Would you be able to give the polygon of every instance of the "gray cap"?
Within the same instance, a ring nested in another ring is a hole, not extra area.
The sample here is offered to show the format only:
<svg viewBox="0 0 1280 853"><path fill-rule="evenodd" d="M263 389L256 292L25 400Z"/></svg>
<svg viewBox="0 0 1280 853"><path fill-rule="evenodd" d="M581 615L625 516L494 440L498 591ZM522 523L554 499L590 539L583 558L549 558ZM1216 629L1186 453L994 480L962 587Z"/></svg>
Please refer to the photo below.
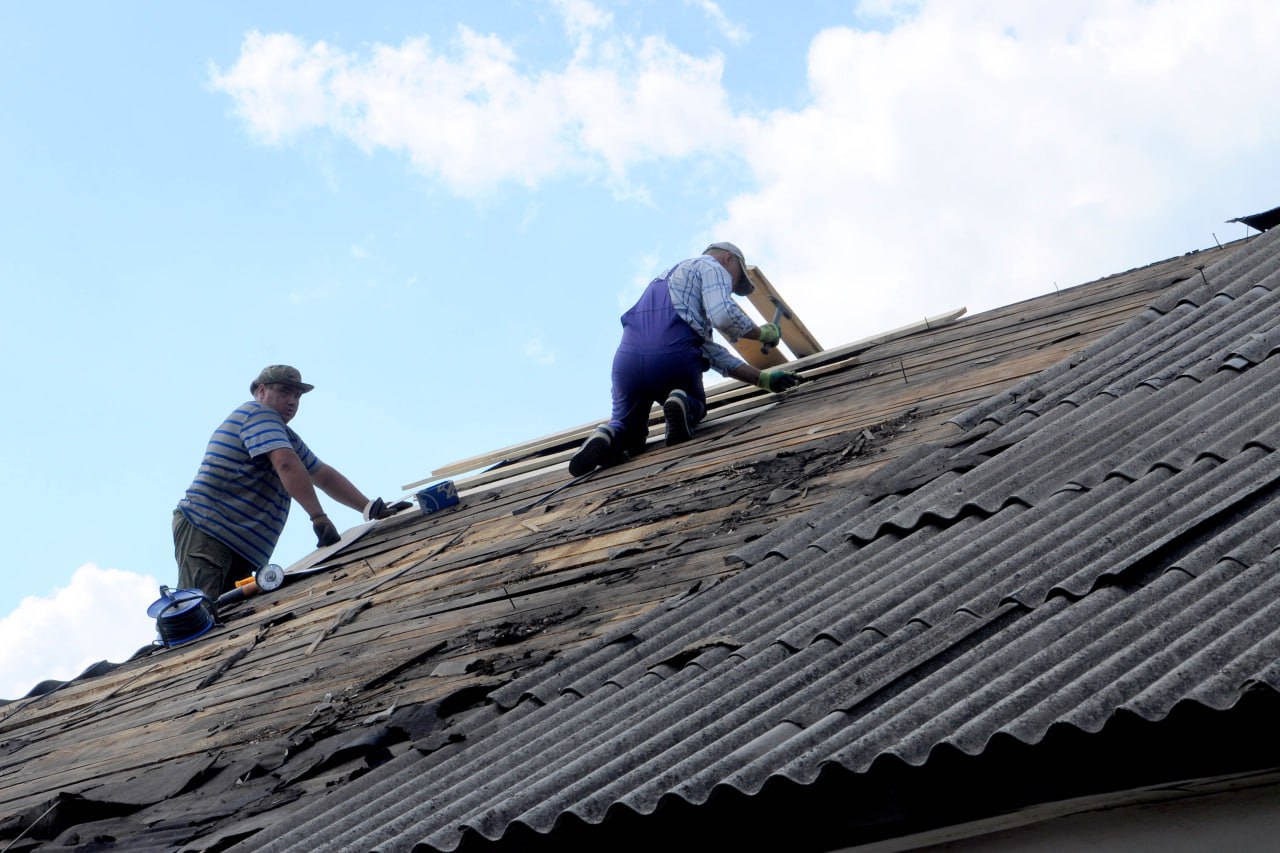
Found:
<svg viewBox="0 0 1280 853"><path fill-rule="evenodd" d="M737 258L742 268L743 280L746 289L742 293L743 296L750 293L754 290L754 285L751 281L747 273L747 264L744 256L741 250L734 244L730 242L718 242L710 244L704 251L704 254L709 251L715 249L725 251Z"/></svg>
<svg viewBox="0 0 1280 853"><path fill-rule="evenodd" d="M251 394L256 393L256 389L261 385L280 384L290 385L300 388L303 394L314 389L314 385L303 382L300 373L296 368L286 365L271 365L264 368L255 380L251 381L250 390Z"/></svg>

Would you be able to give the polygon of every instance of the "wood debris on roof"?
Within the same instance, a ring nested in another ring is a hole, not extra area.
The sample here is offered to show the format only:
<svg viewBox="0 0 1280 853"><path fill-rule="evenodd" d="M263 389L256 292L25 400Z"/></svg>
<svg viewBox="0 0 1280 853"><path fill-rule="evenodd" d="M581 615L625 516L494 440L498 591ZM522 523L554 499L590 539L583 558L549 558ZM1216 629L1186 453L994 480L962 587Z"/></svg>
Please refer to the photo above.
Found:
<svg viewBox="0 0 1280 853"><path fill-rule="evenodd" d="M424 756L451 761L537 711L598 690L601 671L571 669L577 680L561 682L562 667L607 644L612 667L648 640L629 626L654 623L708 594L809 550L835 499L850 520L861 518L860 486L890 471L916 485L947 482L1002 448L997 435L1018 425L995 419L987 449L964 446L950 462L935 449L959 442L975 428L963 416L988 399L1037 393L1023 382L1081 352L1215 261L1232 258L1241 244L1231 244L979 315L813 356L814 381L777 398L740 388L688 445L659 447L553 494L569 478L563 464L577 437L519 448L500 457L528 465L516 477L510 465L499 479L472 479L459 507L427 515L409 512L379 524L330 560L332 569L247 601L227 614L224 625L186 646L145 651L121 666L0 707L0 838L18 851L110 839L122 849L224 849L242 840L251 848L329 814L337 801L326 792L360 791L365 810L351 813L353 834L327 836L330 849L350 849L378 836L392 848L429 837L444 850L458 840L455 824L438 839L421 826L396 840L358 820L399 825L375 793L385 765L412 764ZM755 640L728 627L665 651L659 677L679 676L690 664L711 669ZM868 535L875 543L886 529L916 530L934 517L926 506L887 514ZM564 809L602 815L611 794L585 807L549 796L541 818L520 818L540 832ZM866 700L854 682L830 685L848 708ZM507 829L499 809L475 833L499 838ZM942 619L957 636L987 629ZM780 730L748 750L765 756ZM645 676L643 667L622 678L617 689ZM443 794L423 786L413 796L430 799Z"/></svg>

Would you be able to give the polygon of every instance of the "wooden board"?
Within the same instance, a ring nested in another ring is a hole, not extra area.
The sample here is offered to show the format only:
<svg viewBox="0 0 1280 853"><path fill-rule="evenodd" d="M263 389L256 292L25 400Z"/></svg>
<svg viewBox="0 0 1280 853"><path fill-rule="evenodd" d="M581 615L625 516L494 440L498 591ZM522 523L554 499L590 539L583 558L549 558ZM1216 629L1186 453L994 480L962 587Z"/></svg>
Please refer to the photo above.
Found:
<svg viewBox="0 0 1280 853"><path fill-rule="evenodd" d="M733 348L741 359L757 369L764 370L785 365L790 361L780 346L772 346L766 354L764 346L757 340L748 338L740 338L732 343Z"/></svg>
<svg viewBox="0 0 1280 853"><path fill-rule="evenodd" d="M332 545L317 549L289 566L285 571L286 576L292 573L299 573L318 567L321 563L336 557L357 541L379 523L376 521L370 521L349 529L343 533L340 540Z"/></svg>
<svg viewBox="0 0 1280 853"><path fill-rule="evenodd" d="M406 484L402 488L408 491L441 478L466 473L504 462L514 462L567 443L580 443L600 421L596 421L502 449L445 465L432 471L432 476ZM801 371L845 359L854 354L895 339L948 325L964 315L967 309L961 307L847 344L808 355L787 363L790 369ZM727 380L707 387L709 409L715 407L717 397L735 393L751 393L751 388L736 380ZM656 405L651 411L651 422L658 422L662 411ZM494 469L492 477L486 477L486 482L503 479L499 469Z"/></svg>
<svg viewBox="0 0 1280 853"><path fill-rule="evenodd" d="M757 267L749 267L747 273L755 288L747 298L766 321L772 321L780 306L788 316L781 317L778 324L782 335L782 340L798 359L821 352L823 348L795 311L785 300L761 270Z"/></svg>

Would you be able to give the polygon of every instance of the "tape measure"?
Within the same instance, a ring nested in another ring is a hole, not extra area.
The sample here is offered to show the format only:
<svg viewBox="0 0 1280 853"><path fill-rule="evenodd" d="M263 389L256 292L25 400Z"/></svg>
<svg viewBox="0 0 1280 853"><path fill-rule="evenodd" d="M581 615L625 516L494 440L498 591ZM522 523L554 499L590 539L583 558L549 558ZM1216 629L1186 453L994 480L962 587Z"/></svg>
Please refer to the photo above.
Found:
<svg viewBox="0 0 1280 853"><path fill-rule="evenodd" d="M255 581L260 590L264 592L270 592L278 589L285 583L285 572L278 564L266 564L255 573Z"/></svg>

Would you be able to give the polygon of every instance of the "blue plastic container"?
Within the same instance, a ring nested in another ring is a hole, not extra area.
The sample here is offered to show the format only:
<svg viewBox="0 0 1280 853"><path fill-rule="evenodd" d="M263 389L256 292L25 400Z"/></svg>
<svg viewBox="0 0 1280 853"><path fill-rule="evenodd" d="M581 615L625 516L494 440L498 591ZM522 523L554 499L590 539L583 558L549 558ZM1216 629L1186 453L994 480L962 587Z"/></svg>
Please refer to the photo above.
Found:
<svg viewBox="0 0 1280 853"><path fill-rule="evenodd" d="M459 504L459 499L455 485L452 481L447 480L431 485L416 493L416 498L421 511L425 514L438 511Z"/></svg>

